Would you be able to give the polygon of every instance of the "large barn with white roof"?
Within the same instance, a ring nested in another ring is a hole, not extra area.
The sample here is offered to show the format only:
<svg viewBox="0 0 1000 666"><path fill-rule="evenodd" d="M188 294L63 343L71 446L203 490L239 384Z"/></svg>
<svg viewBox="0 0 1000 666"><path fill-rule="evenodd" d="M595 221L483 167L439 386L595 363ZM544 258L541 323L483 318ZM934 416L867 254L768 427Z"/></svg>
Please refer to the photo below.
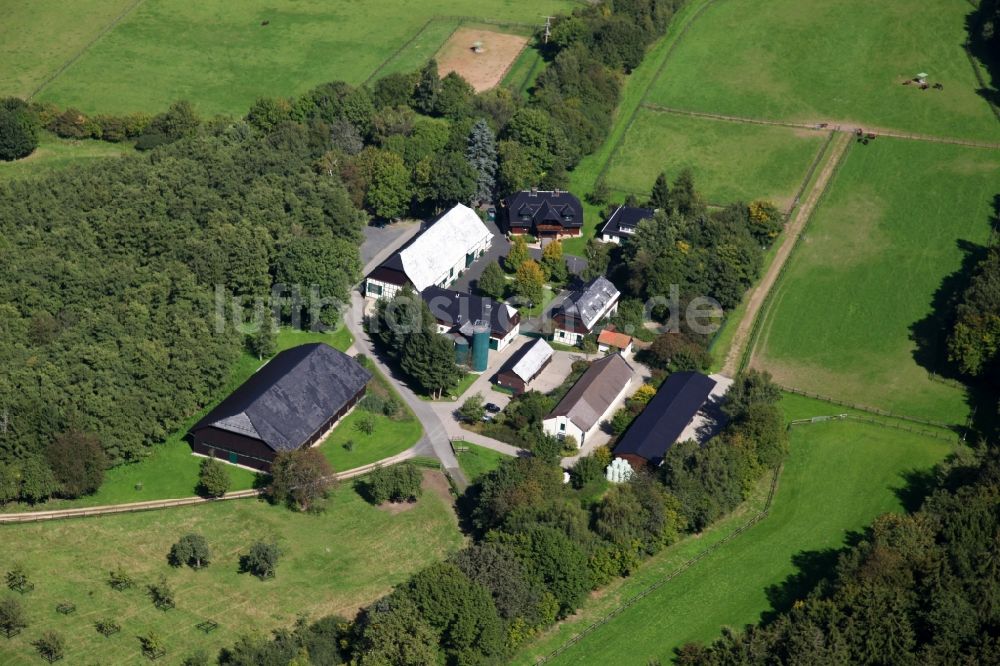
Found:
<svg viewBox="0 0 1000 666"><path fill-rule="evenodd" d="M457 204L431 224L404 247L388 258L368 275L365 282L365 295L378 299L392 299L401 288L409 286L419 293L431 286L446 287L453 283L474 261L488 250L492 243L493 235L475 212L465 205Z"/></svg>

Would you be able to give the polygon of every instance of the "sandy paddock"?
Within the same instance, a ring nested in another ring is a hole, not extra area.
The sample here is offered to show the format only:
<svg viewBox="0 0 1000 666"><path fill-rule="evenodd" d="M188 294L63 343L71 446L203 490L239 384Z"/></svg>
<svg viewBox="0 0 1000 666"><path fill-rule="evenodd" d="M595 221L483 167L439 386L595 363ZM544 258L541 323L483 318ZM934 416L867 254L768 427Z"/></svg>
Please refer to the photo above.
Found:
<svg viewBox="0 0 1000 666"><path fill-rule="evenodd" d="M528 37L474 28L458 28L436 54L441 76L453 71L459 74L472 85L477 92L487 90L496 86L527 44ZM477 54L473 50L473 44L479 41L483 46L483 52Z"/></svg>

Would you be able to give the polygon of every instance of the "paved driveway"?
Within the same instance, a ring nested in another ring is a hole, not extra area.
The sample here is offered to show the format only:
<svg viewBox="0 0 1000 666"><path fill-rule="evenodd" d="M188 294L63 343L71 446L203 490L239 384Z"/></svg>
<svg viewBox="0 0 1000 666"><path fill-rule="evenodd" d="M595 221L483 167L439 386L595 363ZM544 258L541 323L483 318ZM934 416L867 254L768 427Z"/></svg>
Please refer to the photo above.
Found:
<svg viewBox="0 0 1000 666"><path fill-rule="evenodd" d="M408 220L380 226L372 225L365 227L364 232L365 239L360 249L362 265L366 266L366 272L380 263L407 240L408 240L419 231L421 224L416 220Z"/></svg>

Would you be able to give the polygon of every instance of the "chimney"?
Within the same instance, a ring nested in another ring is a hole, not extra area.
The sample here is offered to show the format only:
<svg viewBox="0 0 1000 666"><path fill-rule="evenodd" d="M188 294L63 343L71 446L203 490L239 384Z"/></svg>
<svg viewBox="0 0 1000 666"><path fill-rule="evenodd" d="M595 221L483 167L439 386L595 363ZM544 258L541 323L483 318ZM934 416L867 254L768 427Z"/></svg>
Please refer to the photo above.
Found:
<svg viewBox="0 0 1000 666"><path fill-rule="evenodd" d="M535 197L536 197L538 192L538 188L536 186L532 186L530 192L530 196Z"/></svg>

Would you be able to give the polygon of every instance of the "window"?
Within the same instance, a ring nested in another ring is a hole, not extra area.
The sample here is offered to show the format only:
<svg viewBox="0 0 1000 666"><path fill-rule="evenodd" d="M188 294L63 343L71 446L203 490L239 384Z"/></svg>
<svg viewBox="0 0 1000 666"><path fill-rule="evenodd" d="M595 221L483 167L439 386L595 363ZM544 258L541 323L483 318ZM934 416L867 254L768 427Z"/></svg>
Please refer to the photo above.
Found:
<svg viewBox="0 0 1000 666"><path fill-rule="evenodd" d="M238 462L238 457L236 453L234 452L230 452L228 458L230 463L235 464L239 463Z"/></svg>
<svg viewBox="0 0 1000 666"><path fill-rule="evenodd" d="M375 284L369 281L368 286L368 292L377 296L381 296L383 292L383 289L381 285Z"/></svg>
<svg viewBox="0 0 1000 666"><path fill-rule="evenodd" d="M565 423L561 423L560 426L560 432L565 432L566 428L566 427Z"/></svg>

